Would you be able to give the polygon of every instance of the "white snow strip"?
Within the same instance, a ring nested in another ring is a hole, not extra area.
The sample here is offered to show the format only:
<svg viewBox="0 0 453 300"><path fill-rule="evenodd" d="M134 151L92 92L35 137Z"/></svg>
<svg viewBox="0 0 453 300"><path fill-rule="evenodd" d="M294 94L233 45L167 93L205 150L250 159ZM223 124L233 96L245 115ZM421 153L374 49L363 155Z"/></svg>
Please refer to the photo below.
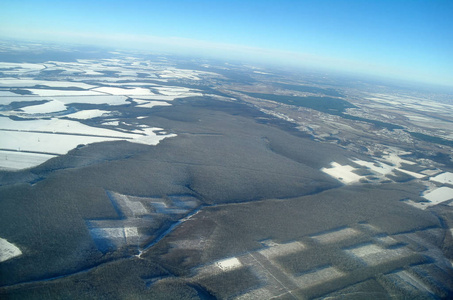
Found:
<svg viewBox="0 0 453 300"><path fill-rule="evenodd" d="M337 269L331 266L324 268L305 274L294 279L298 286L302 288L306 288L326 282L334 279L339 278L345 275L344 273Z"/></svg>
<svg viewBox="0 0 453 300"><path fill-rule="evenodd" d="M52 98L60 101L66 104L76 103L91 104L97 104L118 105L122 105L130 103L127 101L125 101L129 98L125 96L111 95L93 95L89 96L80 96L54 97Z"/></svg>
<svg viewBox="0 0 453 300"><path fill-rule="evenodd" d="M11 170L17 170L29 168L39 165L52 158L56 157L55 155L51 155L38 153L34 153L11 151L4 151L0 150L0 169Z"/></svg>
<svg viewBox="0 0 453 300"><path fill-rule="evenodd" d="M18 256L22 254L21 250L18 247L13 244L8 242L6 239L0 238L0 262L2 262Z"/></svg>
<svg viewBox="0 0 453 300"><path fill-rule="evenodd" d="M67 108L65 104L60 101L56 100L52 100L50 101L42 104L29 106L21 108L22 111L27 114L41 114L57 112L66 110Z"/></svg>
<svg viewBox="0 0 453 300"><path fill-rule="evenodd" d="M169 106L173 105L167 102L161 101L144 101L148 103L144 103L142 104L136 105L136 107L147 108L151 108L155 106Z"/></svg>
<svg viewBox="0 0 453 300"><path fill-rule="evenodd" d="M166 101L172 101L178 97L178 96L157 95L141 95L138 97L136 97L137 99L146 100ZM179 97L179 98L183 98L181 97Z"/></svg>
<svg viewBox="0 0 453 300"><path fill-rule="evenodd" d="M92 90L113 95L154 95L149 89L143 88L139 88L127 89L115 87L99 87Z"/></svg>
<svg viewBox="0 0 453 300"><path fill-rule="evenodd" d="M70 114L64 116L66 117L76 119L89 119L98 117L102 116L106 114L110 114L112 112L103 110L95 109L91 109L93 110L85 110Z"/></svg>
<svg viewBox="0 0 453 300"><path fill-rule="evenodd" d="M293 242L284 244L276 244L271 246L271 247L260 250L259 253L268 258L272 258L274 257L286 255L292 253L299 252L305 249L306 247L302 243L295 241L297 242Z"/></svg>
<svg viewBox="0 0 453 300"><path fill-rule="evenodd" d="M95 88L96 86L83 83L79 82L61 81L49 81L45 80L25 79L8 78L0 79L0 87L32 87L38 85L42 85L50 87L61 87L65 88L72 87L87 89Z"/></svg>
<svg viewBox="0 0 453 300"><path fill-rule="evenodd" d="M45 68L46 67L42 64L26 63L14 63L4 62L0 62L0 68L15 68L33 70L40 70Z"/></svg>
<svg viewBox="0 0 453 300"><path fill-rule="evenodd" d="M92 70L86 70L84 74L85 75L103 75L105 74Z"/></svg>
<svg viewBox="0 0 453 300"><path fill-rule="evenodd" d="M404 247L392 249L382 248L374 244L368 244L351 249L345 250L348 254L349 253L365 262L368 265L374 266L394 260L400 259L411 254L411 251Z"/></svg>
<svg viewBox="0 0 453 300"><path fill-rule="evenodd" d="M93 127L83 124L77 121L60 119L55 118L49 119L30 120L18 121L11 120L10 118L0 116L0 129L4 129L26 131L36 131L52 133L71 133L78 134L95 135L113 137L118 137L131 138L137 136L132 134L115 131L108 129Z"/></svg>
<svg viewBox="0 0 453 300"><path fill-rule="evenodd" d="M26 89L32 92L33 94L45 97L52 96L91 96L104 95L101 93L97 92L93 90L86 90L82 91L74 90L60 90L40 89Z"/></svg>
<svg viewBox="0 0 453 300"><path fill-rule="evenodd" d="M333 231L331 232L320 234L312 236L313 239L322 244L332 243L334 242L338 242L357 235L360 233L356 230L351 228L341 228L343 229Z"/></svg>
<svg viewBox="0 0 453 300"><path fill-rule="evenodd" d="M119 121L110 121L102 123L102 125L113 126L119 126Z"/></svg>
<svg viewBox="0 0 453 300"><path fill-rule="evenodd" d="M405 170L403 169L397 168L394 170L397 170L401 172L405 173L415 178L416 178L420 179L426 177L426 175L417 173L415 172Z"/></svg>
<svg viewBox="0 0 453 300"><path fill-rule="evenodd" d="M12 96L15 97L13 96L18 96L20 95L10 92L11 91L0 90L0 97L5 97Z"/></svg>
<svg viewBox="0 0 453 300"><path fill-rule="evenodd" d="M115 141L122 140L122 138L114 138L100 137L81 135L71 135L47 133L25 132L20 132L0 131L0 148L9 150L39 152L61 154L65 154L79 145L83 145L100 142L109 141Z"/></svg>

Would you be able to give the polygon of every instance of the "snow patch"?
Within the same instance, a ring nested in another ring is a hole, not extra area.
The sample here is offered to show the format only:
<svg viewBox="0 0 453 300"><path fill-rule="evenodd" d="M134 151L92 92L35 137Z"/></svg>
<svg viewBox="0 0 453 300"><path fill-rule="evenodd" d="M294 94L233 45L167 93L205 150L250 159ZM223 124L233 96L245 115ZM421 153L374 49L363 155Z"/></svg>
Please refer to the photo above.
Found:
<svg viewBox="0 0 453 300"><path fill-rule="evenodd" d="M331 162L331 168L322 168L321 171L331 176L345 184L349 184L357 182L363 177L352 172L355 168L349 165L341 165L335 162Z"/></svg>
<svg viewBox="0 0 453 300"><path fill-rule="evenodd" d="M138 143L142 144L151 145L156 145L162 140L166 138L172 137L176 137L178 135L174 134L161 135L163 134L156 135L155 131L161 131L164 129L160 128L146 128L141 131L146 135L135 137L134 137L132 141L128 140L130 142Z"/></svg>
<svg viewBox="0 0 453 300"><path fill-rule="evenodd" d="M377 162L373 163L374 162L369 162L361 160L354 160L353 162L359 165L367 167L373 171L379 173L383 175L391 174L394 168L394 167L391 166L381 162Z"/></svg>
<svg viewBox="0 0 453 300"><path fill-rule="evenodd" d="M302 243L295 241L297 242L293 242L284 244L273 243L269 245L270 247L259 251L259 253L269 259L274 257L286 255L292 253L299 252L305 249L306 247Z"/></svg>
<svg viewBox="0 0 453 300"><path fill-rule="evenodd" d="M431 205L435 205L449 200L453 199L453 189L449 187L441 187L439 188L429 192L423 196L425 199L429 200Z"/></svg>
<svg viewBox="0 0 453 300"><path fill-rule="evenodd" d="M382 248L374 244L368 244L366 245L358 246L358 247L346 250L346 252L360 259L368 265L374 266L394 260L400 259L411 254L411 251L404 247L387 249L388 248Z"/></svg>
<svg viewBox="0 0 453 300"><path fill-rule="evenodd" d="M43 154L39 153L33 153L13 151L4 151L0 150L0 169L11 170L17 170L29 168L39 165L52 158L56 157L56 155Z"/></svg>
<svg viewBox="0 0 453 300"><path fill-rule="evenodd" d="M356 230L351 228L341 228L343 229L336 230L331 232L320 234L311 237L313 238L313 239L322 244L337 242L341 241L354 236L358 235L360 233Z"/></svg>
<svg viewBox="0 0 453 300"><path fill-rule="evenodd" d="M0 117L0 149L15 151L22 152L20 151L49 154L47 158L52 158L56 154L64 154L80 145L84 145L94 143L108 141L116 141L125 140L129 142L138 143L148 145L156 145L162 140L169 137L175 137L177 134L161 134L162 128L142 128L125 132L103 128L89 126L76 121L53 118L49 120L44 119L21 121L15 121L5 117ZM0 156L0 167L19 169L22 165L13 161L6 161L19 156ZM45 156L30 156L23 166L30 167L41 164ZM34 160L31 158L38 158Z"/></svg>
<svg viewBox="0 0 453 300"><path fill-rule="evenodd" d="M136 107L147 108L151 108L155 106L169 106L173 105L167 102L161 101L143 101L146 102L138 105L136 105Z"/></svg>
<svg viewBox="0 0 453 300"><path fill-rule="evenodd" d="M56 100L52 100L50 101L42 104L29 106L21 108L22 111L27 114L41 114L57 112L64 111L67 109L66 105L60 101Z"/></svg>
<svg viewBox="0 0 453 300"><path fill-rule="evenodd" d="M110 121L106 122L103 122L102 125L113 126L119 126L119 121Z"/></svg>
<svg viewBox="0 0 453 300"><path fill-rule="evenodd" d="M93 96L102 95L102 93L97 92L93 90L81 90L83 91L77 90L66 90L46 89L26 89L36 95L47 97L52 96Z"/></svg>
<svg viewBox="0 0 453 300"><path fill-rule="evenodd" d="M89 119L99 117L112 112L108 111L96 109L93 109L91 110L85 110L70 114L64 116L75 119Z"/></svg>
<svg viewBox="0 0 453 300"><path fill-rule="evenodd" d="M22 253L20 249L18 247L13 244L8 242L6 239L0 238L0 262L2 262L21 255Z"/></svg>
<svg viewBox="0 0 453 300"><path fill-rule="evenodd" d="M130 103L127 101L128 97L124 96L112 95L104 95L98 94L100 95L91 95L85 96L83 95L67 97L54 97L52 98L62 102L66 104L78 103L85 104L93 104L122 105ZM23 99L26 100L28 99Z"/></svg>
<svg viewBox="0 0 453 300"><path fill-rule="evenodd" d="M405 169L396 168L395 170L405 173L415 178L420 179L426 177L426 175L417 173L415 172L404 170Z"/></svg>
<svg viewBox="0 0 453 300"><path fill-rule="evenodd" d="M219 261L216 264L218 267L224 271L228 271L242 267L242 263L235 257L231 258L230 258Z"/></svg>
<svg viewBox="0 0 453 300"><path fill-rule="evenodd" d="M114 87L99 87L92 90L113 95L153 95L153 94L149 89L143 88L137 88L129 89Z"/></svg>
<svg viewBox="0 0 453 300"><path fill-rule="evenodd" d="M453 186L453 173L449 172L444 172L446 173L442 173L434 177L432 177L428 180L444 184L452 184Z"/></svg>
<svg viewBox="0 0 453 300"><path fill-rule="evenodd" d="M303 288L307 288L316 285L335 279L342 277L346 274L333 267L329 266L324 268L318 269L312 272L310 272L296 278L295 281L299 287Z"/></svg>
<svg viewBox="0 0 453 300"><path fill-rule="evenodd" d="M0 87L32 87L37 85L41 85L51 87L58 87L65 88L72 87L84 89L90 89L96 87L85 83L78 82L62 81L49 81L45 80L25 79L8 78L4 78L0 80Z"/></svg>

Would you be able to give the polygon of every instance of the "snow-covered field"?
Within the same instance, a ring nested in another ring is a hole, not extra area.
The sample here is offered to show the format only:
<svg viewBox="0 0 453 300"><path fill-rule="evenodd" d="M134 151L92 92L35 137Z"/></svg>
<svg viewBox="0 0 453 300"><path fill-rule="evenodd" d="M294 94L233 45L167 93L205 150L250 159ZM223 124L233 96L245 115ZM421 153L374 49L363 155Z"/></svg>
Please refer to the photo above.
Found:
<svg viewBox="0 0 453 300"><path fill-rule="evenodd" d="M269 259L274 257L286 255L292 253L301 251L305 249L306 247L305 245L301 243L296 241L297 242L292 242L284 244L279 244L275 243L268 248L263 249L258 252Z"/></svg>
<svg viewBox="0 0 453 300"><path fill-rule="evenodd" d="M18 96L18 94L8 91L2 90L0 90L0 97L8 97L6 96L11 97Z"/></svg>
<svg viewBox="0 0 453 300"><path fill-rule="evenodd" d="M80 95L72 96L53 96L45 97L47 96L26 95L22 95L12 94L15 96L3 96L0 93L0 105L7 105L12 102L33 101L48 101L53 100L58 101L67 105L68 104L76 103L83 104L89 104L100 105L104 104L109 105L123 105L131 102L125 101L129 98L125 96L106 95L102 94L96 95L78 96Z"/></svg>
<svg viewBox="0 0 453 300"><path fill-rule="evenodd" d="M45 101L49 100L48 98L44 98L40 96L32 95L22 95L14 94L14 96L4 96L0 95L0 105L7 105L12 103L13 102L32 101ZM5 115L5 111L1 111L0 113Z"/></svg>
<svg viewBox="0 0 453 300"><path fill-rule="evenodd" d="M96 239L104 239L113 240L118 239L122 242L126 244L128 239L140 237L139 236L137 227L118 227L116 228L94 228L90 229L90 232L92 236Z"/></svg>
<svg viewBox="0 0 453 300"><path fill-rule="evenodd" d="M39 71L45 68L44 64L26 63L18 63L4 62L0 62L0 68L3 69L11 69L2 71L3 73L8 74L22 74L31 72L35 71Z"/></svg>
<svg viewBox="0 0 453 300"><path fill-rule="evenodd" d="M130 103L127 101L128 97L124 96L112 95L96 95L86 96L80 95L82 96L60 97L53 97L51 98L62 102L66 104L78 103L81 104L89 104L98 105L105 104L114 106L117 105L122 105Z"/></svg>
<svg viewBox="0 0 453 300"><path fill-rule="evenodd" d="M402 163L406 164L413 165L416 163L411 161L403 159L398 155L411 154L408 152L398 153L398 154L394 152L391 152L384 155L383 154L383 159L390 163L394 165L398 168L400 168Z"/></svg>
<svg viewBox="0 0 453 300"><path fill-rule="evenodd" d="M56 157L56 155L52 155L37 153L33 153L13 151L6 151L0 150L0 169L13 170L30 168L39 165L52 158Z"/></svg>
<svg viewBox="0 0 453 300"><path fill-rule="evenodd" d="M171 106L171 104L167 102L163 101L150 101L140 100L136 100L134 101L139 101L140 105L139 103L136 107L149 108L151 108L155 106Z"/></svg>
<svg viewBox="0 0 453 300"><path fill-rule="evenodd" d="M76 121L54 118L49 120L43 119L20 121L15 121L6 117L0 117L0 149L8 150L6 155L0 155L0 167L11 169L21 169L38 165L45 161L44 158L51 158L58 154L62 155L75 148L79 145L83 145L100 142L125 140L130 142L148 145L156 145L163 139L176 136L175 134L161 134L162 128L141 127L131 132L126 132L96 127L89 126ZM13 156L11 151L19 151L33 152L20 156L17 153ZM86 111L81 111L82 116L87 117ZM96 115L103 111L96 111ZM24 161L19 160L22 157Z"/></svg>
<svg viewBox="0 0 453 300"><path fill-rule="evenodd" d="M46 89L35 89L29 88L31 89L26 89L36 95L42 96L43 97L64 96L96 96L103 95L103 93L94 91L95 90L68 90Z"/></svg>
<svg viewBox="0 0 453 300"><path fill-rule="evenodd" d="M233 257L234 258L230 258L219 261L216 264L220 269L224 271L228 271L242 267L242 264L237 258Z"/></svg>
<svg viewBox="0 0 453 300"><path fill-rule="evenodd" d="M335 279L339 278L345 275L345 274L336 268L329 266L329 267L318 269L312 272L309 272L303 275L298 277L294 280L300 288L305 288Z"/></svg>
<svg viewBox="0 0 453 300"><path fill-rule="evenodd" d="M423 196L425 199L429 200L431 205L435 205L449 200L453 199L453 188L447 187L440 187L427 193Z"/></svg>
<svg viewBox="0 0 453 300"><path fill-rule="evenodd" d="M3 149L22 151L37 152L53 154L65 154L79 145L83 145L106 141L117 141L123 138L117 138L101 137L85 135L59 134L31 132L22 132L0 131L0 148Z"/></svg>
<svg viewBox="0 0 453 300"><path fill-rule="evenodd" d="M37 105L33 105L24 107L21 109L24 113L29 114L40 114L56 112L62 111L66 110L66 105L60 101L56 100L51 100L51 101L41 104Z"/></svg>
<svg viewBox="0 0 453 300"><path fill-rule="evenodd" d="M8 242L6 239L0 238L0 262L6 261L7 260L21 255L22 253L20 249L16 246L13 244Z"/></svg>
<svg viewBox="0 0 453 300"><path fill-rule="evenodd" d="M96 136L117 137L132 138L130 134L103 128L89 126L73 120L68 120L56 118L48 119L39 119L15 121L9 118L0 116L0 129L4 130L17 131L42 132L49 133L65 133L83 135Z"/></svg>
<svg viewBox="0 0 453 300"><path fill-rule="evenodd" d="M359 165L364 166L370 169L375 172L385 175L392 173L394 167L391 166L381 162L369 162L361 160L354 160L353 162Z"/></svg>
<svg viewBox="0 0 453 300"><path fill-rule="evenodd" d="M322 244L332 243L341 241L351 237L353 237L359 234L360 233L356 230L351 228L344 228L337 230L326 233L320 234L311 237L313 239Z"/></svg>
<svg viewBox="0 0 453 300"><path fill-rule="evenodd" d="M72 62L49 61L42 63L0 63L0 67L5 77L0 78L0 105L4 106L0 114L0 167L4 169L21 169L36 166L55 156L64 154L78 146L97 142L125 140L129 142L151 145L156 145L163 139L177 135L168 134L161 128L153 128L139 122L144 118L148 118L146 109L158 106L171 106L168 102L180 98L203 95L200 90L174 85L161 85L159 81L166 82L170 79L198 80L205 76L221 76L214 73L193 70L181 69L169 65L165 60L152 61L144 61L129 56L127 57L95 60L89 59L82 59ZM121 120L122 115L120 109L112 111L106 110L104 105L127 105L143 108L144 114L131 124L127 124ZM95 119L89 124L109 125L109 129L83 124L80 120ZM19 89L31 92L31 95L23 95L11 92ZM81 104L89 104L86 109L80 110ZM103 105L97 109L95 105Z"/></svg>
<svg viewBox="0 0 453 300"><path fill-rule="evenodd" d="M110 111L101 110L97 109L93 109L91 110L85 110L70 114L65 115L65 117L71 118L74 119L89 119L99 117L110 114Z"/></svg>
<svg viewBox="0 0 453 300"><path fill-rule="evenodd" d="M95 88L96 86L84 83L79 82L59 81L36 80L32 79L28 79L6 78L0 78L0 87L33 87L39 85L50 87L70 88L74 88L87 89Z"/></svg>
<svg viewBox="0 0 453 300"><path fill-rule="evenodd" d="M172 101L176 99L177 98L182 98L186 96L173 96L163 95L159 95L155 94L157 95L147 95L135 96L134 99L144 100L167 101Z"/></svg>
<svg viewBox="0 0 453 300"><path fill-rule="evenodd" d="M399 168L395 168L395 170L402 172L411 176L415 178L420 179L426 177L426 175L425 174L421 174L414 172L406 170Z"/></svg>
<svg viewBox="0 0 453 300"><path fill-rule="evenodd" d="M130 89L114 87L101 87L91 90L94 91L114 95L125 95L129 96L136 95L155 95L149 89L143 88L134 88Z"/></svg>
<svg viewBox="0 0 453 300"><path fill-rule="evenodd" d="M345 184L349 184L359 182L359 180L363 177L352 172L355 168L349 165L341 165L335 162L331 162L331 168L323 168L320 170L340 181Z"/></svg>
<svg viewBox="0 0 453 300"><path fill-rule="evenodd" d="M360 259L368 265L373 266L388 262L393 260L397 260L409 255L411 251L405 247L395 248L381 248L380 246L373 244L366 244L368 245L363 245L350 249L344 251Z"/></svg>
<svg viewBox="0 0 453 300"><path fill-rule="evenodd" d="M435 295L435 293L419 278L413 275L413 274L406 270L402 270L393 274L406 282L411 286L416 287L419 291L423 291L431 295Z"/></svg>
<svg viewBox="0 0 453 300"><path fill-rule="evenodd" d="M453 173L449 172L445 172L433 177L431 177L430 180L436 182L444 184L449 184L453 185Z"/></svg>
<svg viewBox="0 0 453 300"><path fill-rule="evenodd" d="M102 125L113 126L119 126L119 123L121 123L117 120L113 120L111 121L103 122Z"/></svg>

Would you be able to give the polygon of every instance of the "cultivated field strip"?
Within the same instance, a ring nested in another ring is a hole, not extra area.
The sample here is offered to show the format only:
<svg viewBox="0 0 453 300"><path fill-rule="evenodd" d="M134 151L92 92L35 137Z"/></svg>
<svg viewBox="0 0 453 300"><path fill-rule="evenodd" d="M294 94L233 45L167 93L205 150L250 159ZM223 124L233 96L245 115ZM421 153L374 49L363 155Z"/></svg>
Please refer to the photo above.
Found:
<svg viewBox="0 0 453 300"><path fill-rule="evenodd" d="M429 282L413 275L412 265L415 263L419 265L425 262L410 245L400 242L407 236L417 235L417 232L392 236L386 235L378 228L365 223L353 227L341 227L307 237L315 242L307 246L300 242L279 243L269 240L262 241L263 249L229 258L198 268L195 275L187 280L195 282L205 282L209 277L232 271L238 272L243 269L252 270L256 277L261 283L258 287L249 289L234 298L239 299L260 299L264 297L270 298L286 296L294 299L318 297L374 278L379 278L378 274L387 274L385 278L391 279L395 288L411 289L427 296L433 295L432 288ZM348 247L342 246L336 250L356 262L354 266L333 265L327 261L320 261L318 266L299 274L294 273L281 264L280 258L290 256L304 258L305 252L315 247L318 252L322 253L324 248L332 246L342 240L350 240ZM353 244L353 240L357 235L369 234L369 239L367 243ZM178 247L185 247L182 243ZM417 242L423 242L422 238Z"/></svg>

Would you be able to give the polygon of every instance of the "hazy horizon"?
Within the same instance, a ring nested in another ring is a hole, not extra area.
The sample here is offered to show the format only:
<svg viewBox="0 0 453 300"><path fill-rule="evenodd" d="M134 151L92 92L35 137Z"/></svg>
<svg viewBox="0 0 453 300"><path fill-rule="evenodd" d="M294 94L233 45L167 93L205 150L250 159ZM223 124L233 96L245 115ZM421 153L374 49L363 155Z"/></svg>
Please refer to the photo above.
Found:
<svg viewBox="0 0 453 300"><path fill-rule="evenodd" d="M453 12L453 3L446 1L299 1L267 2L247 1L202 1L188 2L184 1L158 2L136 1L80 1L73 3L54 1L16 1L1 4L0 38L49 42L57 42L166 52L203 57L233 59L252 62L359 74L453 87L453 60L450 54L453 47L453 22L450 17Z"/></svg>

